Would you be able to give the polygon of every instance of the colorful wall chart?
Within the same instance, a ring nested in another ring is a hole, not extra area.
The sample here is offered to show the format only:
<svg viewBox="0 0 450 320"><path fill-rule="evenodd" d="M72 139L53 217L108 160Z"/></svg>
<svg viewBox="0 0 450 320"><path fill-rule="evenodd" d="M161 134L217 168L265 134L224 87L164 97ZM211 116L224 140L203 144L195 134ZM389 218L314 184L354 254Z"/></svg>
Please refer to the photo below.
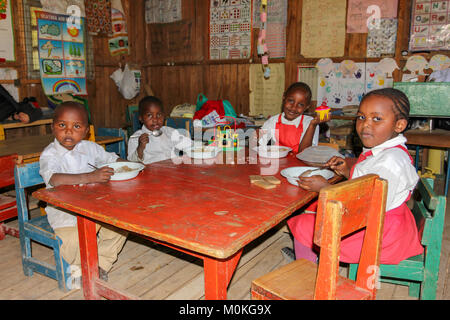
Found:
<svg viewBox="0 0 450 320"><path fill-rule="evenodd" d="M86 59L84 38L85 26L85 19L81 18L77 21L71 20L69 16L39 11L36 14L38 30L39 58L41 74L41 79L45 94L50 95L65 92L70 92L80 95L87 95L86 84Z"/></svg>
<svg viewBox="0 0 450 320"><path fill-rule="evenodd" d="M7 61L15 61L15 47L13 26L12 9L10 0L0 0L0 53L0 58L4 59Z"/></svg>
<svg viewBox="0 0 450 320"><path fill-rule="evenodd" d="M252 27L251 4L251 0L210 0L210 60L227 59L246 59L250 57L251 51L251 33Z"/></svg>
<svg viewBox="0 0 450 320"><path fill-rule="evenodd" d="M433 50L450 50L450 13L449 9L450 1L448 0L441 1L427 0L414 0L412 12L410 43L410 51Z"/></svg>
<svg viewBox="0 0 450 320"><path fill-rule="evenodd" d="M319 105L324 102L329 106L333 108L342 108L349 105L358 105L365 94L370 91L386 87L392 87L393 83L393 79L386 76L386 70L382 68L378 68L378 63L356 63L350 60L345 60L341 63L333 63L328 59L322 59L328 63L324 64L319 60L318 65L319 71L317 95L317 104Z"/></svg>

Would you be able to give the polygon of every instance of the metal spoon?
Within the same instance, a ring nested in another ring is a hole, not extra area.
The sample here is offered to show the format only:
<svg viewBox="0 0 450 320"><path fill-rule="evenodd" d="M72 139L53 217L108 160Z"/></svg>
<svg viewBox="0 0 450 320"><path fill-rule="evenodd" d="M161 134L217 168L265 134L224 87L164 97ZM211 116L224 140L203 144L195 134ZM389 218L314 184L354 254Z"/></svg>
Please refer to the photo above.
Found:
<svg viewBox="0 0 450 320"><path fill-rule="evenodd" d="M161 135L162 133L163 132L159 129L155 130L153 130L152 133L153 136L157 137Z"/></svg>

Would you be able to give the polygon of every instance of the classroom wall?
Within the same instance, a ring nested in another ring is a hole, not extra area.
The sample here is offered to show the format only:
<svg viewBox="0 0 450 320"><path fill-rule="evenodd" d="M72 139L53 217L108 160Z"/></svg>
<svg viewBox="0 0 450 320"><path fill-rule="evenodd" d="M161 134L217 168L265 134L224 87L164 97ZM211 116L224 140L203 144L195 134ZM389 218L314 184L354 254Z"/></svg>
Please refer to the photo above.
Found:
<svg viewBox="0 0 450 320"><path fill-rule="evenodd" d="M125 111L128 104L135 104L146 94L144 85L148 83L155 95L161 98L165 105L165 111L168 115L175 105L187 102L195 104L198 93L203 93L210 99L228 99L238 113L249 113L249 63L261 63L256 54L256 48L258 29L253 29L253 54L250 60L226 61L208 61L208 42L209 0L183 0L183 21L167 24L146 24L144 14L144 0L122 0L128 23L129 42L131 51L129 56L113 57L109 54L107 37L94 36L95 68L95 79L88 82L89 101L93 122L96 127L122 127L126 125ZM305 59L300 55L302 8L302 0L288 0L287 52L285 59L269 59L273 63L285 62L285 86L297 80L297 64L313 64L319 59ZM131 100L123 99L110 76L117 68L127 62L140 66L142 73L142 88L139 96ZM411 0L399 0L397 44L395 58L402 69L408 57L402 57L401 52L408 49ZM375 58L365 59L367 34L347 34L346 39L345 57L333 58L335 62L350 58L356 62L372 62L380 60ZM23 83L21 87L21 96L34 95L41 101L45 100L39 85L34 83L29 84ZM16 15L19 8L21 0L13 1ZM396 71L393 76L397 82L401 79L400 71ZM18 61L13 66L21 70L22 66L20 62L23 57L19 57ZM449 55L448 51L431 53L428 58L440 52ZM22 77L27 73L20 71ZM22 45L18 40L17 45Z"/></svg>

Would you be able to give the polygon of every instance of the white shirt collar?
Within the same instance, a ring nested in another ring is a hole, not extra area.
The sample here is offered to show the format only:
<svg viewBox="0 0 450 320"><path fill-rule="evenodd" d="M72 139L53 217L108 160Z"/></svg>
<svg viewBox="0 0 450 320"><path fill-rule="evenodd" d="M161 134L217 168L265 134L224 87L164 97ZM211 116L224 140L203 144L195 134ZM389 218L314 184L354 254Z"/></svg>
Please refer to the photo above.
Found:
<svg viewBox="0 0 450 320"><path fill-rule="evenodd" d="M403 134L400 134L396 137L386 141L381 144L370 149L371 148L363 148L363 152L364 152L371 150L374 157L384 150L388 148L394 147L398 145L405 145L405 144L407 140L404 136Z"/></svg>

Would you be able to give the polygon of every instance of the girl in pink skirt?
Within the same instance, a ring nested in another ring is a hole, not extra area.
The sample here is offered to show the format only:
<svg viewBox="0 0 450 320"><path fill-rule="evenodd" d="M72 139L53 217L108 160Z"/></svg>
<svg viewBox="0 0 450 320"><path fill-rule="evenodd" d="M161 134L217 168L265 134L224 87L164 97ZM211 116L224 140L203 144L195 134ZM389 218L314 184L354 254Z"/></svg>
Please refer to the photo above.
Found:
<svg viewBox="0 0 450 320"><path fill-rule="evenodd" d="M370 91L361 101L357 115L356 130L364 146L363 151L355 165L350 169L342 158L334 157L327 162L328 166L338 174L348 179L356 178L368 174L376 174L388 181L388 190L382 242L380 264L396 264L405 259L422 253L423 249L418 238L418 231L412 214L406 204L419 179L405 144L407 139L401 134L407 126L410 107L408 99L405 94L398 90L389 88ZM294 243L296 259L303 258L313 261L317 261L317 248L313 243L313 238L315 222L315 213L304 213L288 220L288 225L294 237ZM347 263L358 263L365 231L361 230L342 239L341 246L340 261ZM329 185L328 181L320 176L316 175L311 177L300 178L299 186L305 189L318 192L322 188Z"/></svg>

